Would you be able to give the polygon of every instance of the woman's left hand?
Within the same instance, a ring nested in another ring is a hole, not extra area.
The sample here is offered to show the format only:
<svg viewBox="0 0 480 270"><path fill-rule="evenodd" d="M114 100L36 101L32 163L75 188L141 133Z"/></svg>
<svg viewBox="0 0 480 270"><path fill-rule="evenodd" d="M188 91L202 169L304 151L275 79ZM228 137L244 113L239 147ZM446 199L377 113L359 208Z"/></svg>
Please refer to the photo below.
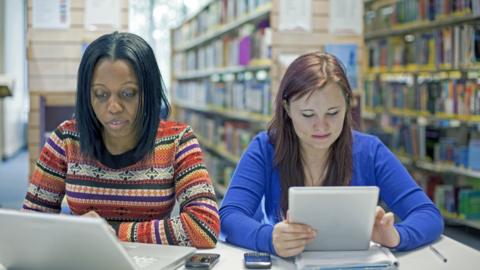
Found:
<svg viewBox="0 0 480 270"><path fill-rule="evenodd" d="M90 211L82 215L82 216L87 217L98 218L102 218L98 213L92 210L90 210ZM111 233L115 236L116 236L116 232L111 225L108 225L108 227Z"/></svg>
<svg viewBox="0 0 480 270"><path fill-rule="evenodd" d="M385 213L385 210L381 207L377 205L376 211L374 227L373 228L371 240L386 247L392 248L397 246L400 242L400 237L398 232L394 226L394 216L392 212Z"/></svg>

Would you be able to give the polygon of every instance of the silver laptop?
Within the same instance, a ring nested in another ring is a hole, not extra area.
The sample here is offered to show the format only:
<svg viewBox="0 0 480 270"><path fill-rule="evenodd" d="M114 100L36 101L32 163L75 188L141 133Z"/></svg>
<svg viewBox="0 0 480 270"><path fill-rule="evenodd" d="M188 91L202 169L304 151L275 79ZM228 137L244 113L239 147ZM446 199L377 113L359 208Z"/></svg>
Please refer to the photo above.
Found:
<svg viewBox="0 0 480 270"><path fill-rule="evenodd" d="M317 237L313 242L306 246L305 250L310 251L336 251L365 250L369 248L379 193L378 187L372 186L355 187L349 186L347 187L291 187L289 190L289 218L294 222L308 224L317 230Z"/></svg>
<svg viewBox="0 0 480 270"><path fill-rule="evenodd" d="M133 243L122 243L109 231L108 224L103 219L97 218L37 213L29 213L11 210L0 209L0 264L9 269L119 269L131 270L142 269L174 269L184 264L185 259L195 252L196 248L188 247Z"/></svg>

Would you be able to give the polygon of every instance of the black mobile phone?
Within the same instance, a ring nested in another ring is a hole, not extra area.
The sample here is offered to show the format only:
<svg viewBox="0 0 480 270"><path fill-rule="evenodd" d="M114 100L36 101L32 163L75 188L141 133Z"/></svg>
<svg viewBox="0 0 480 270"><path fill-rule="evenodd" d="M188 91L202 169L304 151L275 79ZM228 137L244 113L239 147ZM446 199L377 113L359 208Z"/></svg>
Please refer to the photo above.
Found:
<svg viewBox="0 0 480 270"><path fill-rule="evenodd" d="M201 269L210 269L218 262L220 255L215 253L196 253L189 257L186 261L185 266L186 268Z"/></svg>
<svg viewBox="0 0 480 270"><path fill-rule="evenodd" d="M271 268L272 263L271 261L271 257L269 253L259 252L248 252L244 253L244 264L246 268L261 269L267 269Z"/></svg>

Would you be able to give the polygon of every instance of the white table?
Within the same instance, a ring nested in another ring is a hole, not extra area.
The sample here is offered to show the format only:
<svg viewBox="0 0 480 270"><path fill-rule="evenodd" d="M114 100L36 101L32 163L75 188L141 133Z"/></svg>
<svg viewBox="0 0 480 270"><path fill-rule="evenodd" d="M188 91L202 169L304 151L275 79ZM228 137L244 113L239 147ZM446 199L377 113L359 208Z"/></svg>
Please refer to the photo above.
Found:
<svg viewBox="0 0 480 270"><path fill-rule="evenodd" d="M428 246L413 251L405 252L396 252L395 255L399 260L399 269L404 270L413 269L458 270L476 270L480 269L480 252L450 238L443 235L433 246L443 255L447 258L446 264L436 255L430 250ZM233 270L240 269L244 270L243 261L243 253L249 250L236 247L220 241L214 249L202 250L198 252L203 252L216 253L220 254L220 260L213 269L224 269ZM272 270L279 269L286 270L295 269L295 265L293 261L283 259L278 257L272 256ZM6 269L0 265L0 270ZM181 269L185 269L183 266Z"/></svg>

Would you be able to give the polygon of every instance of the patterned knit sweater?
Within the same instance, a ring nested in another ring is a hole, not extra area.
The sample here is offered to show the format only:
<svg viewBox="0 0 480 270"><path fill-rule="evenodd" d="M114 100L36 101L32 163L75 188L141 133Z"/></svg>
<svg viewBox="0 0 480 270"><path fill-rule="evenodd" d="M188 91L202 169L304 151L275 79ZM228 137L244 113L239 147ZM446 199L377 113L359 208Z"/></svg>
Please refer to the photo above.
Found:
<svg viewBox="0 0 480 270"><path fill-rule="evenodd" d="M120 240L125 241L173 245L194 246L198 248L211 248L215 246L220 227L218 211L213 186L203 162L203 156L197 140L190 127L176 122L160 121L153 154L147 158L120 169L113 169L96 160L87 158L80 153L79 136L74 119L63 123L53 132L43 148L34 170L23 206L24 209L45 212L59 213L64 195L73 214L81 215L93 210L108 221L115 229ZM181 213L174 217L169 217L177 199Z"/></svg>

